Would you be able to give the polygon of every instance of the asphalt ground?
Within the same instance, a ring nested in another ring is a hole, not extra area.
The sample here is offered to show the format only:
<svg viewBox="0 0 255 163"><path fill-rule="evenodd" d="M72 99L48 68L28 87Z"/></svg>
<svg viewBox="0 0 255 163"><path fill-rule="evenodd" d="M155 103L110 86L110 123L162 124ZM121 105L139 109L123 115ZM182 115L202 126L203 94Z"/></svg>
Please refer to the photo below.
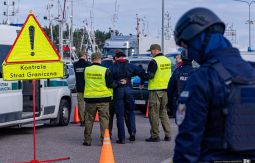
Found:
<svg viewBox="0 0 255 163"><path fill-rule="evenodd" d="M94 122L92 147L82 146L84 127L72 123L68 126L64 127L54 127L45 125L37 127L37 160L45 160L70 156L71 159L66 161L61 161L64 163L97 163L100 157L101 145L99 138L100 127L98 122ZM112 143L113 150L115 159L117 163L157 163L166 162L166 160L173 156L174 140L177 130L177 128L173 119L170 120L172 131L172 141L168 142L163 141L164 135L162 127L160 125L160 133L161 141L156 143L149 142L145 142L145 139L149 137L150 124L148 118L144 118L143 114L138 111L136 113L136 122L137 128L136 141L133 143L126 139L126 144L122 145L115 143L117 139L117 131L116 124L114 124ZM9 163L29 161L33 160L34 156L33 153L33 127L24 127L22 128L0 128L0 163ZM128 140L128 135L126 131L126 136Z"/></svg>

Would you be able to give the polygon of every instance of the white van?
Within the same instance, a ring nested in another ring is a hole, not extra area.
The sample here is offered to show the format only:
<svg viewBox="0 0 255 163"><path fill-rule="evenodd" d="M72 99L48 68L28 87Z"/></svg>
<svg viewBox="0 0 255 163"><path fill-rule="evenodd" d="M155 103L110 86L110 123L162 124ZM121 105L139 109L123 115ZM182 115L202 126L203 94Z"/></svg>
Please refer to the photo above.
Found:
<svg viewBox="0 0 255 163"><path fill-rule="evenodd" d="M22 81L4 81L2 77L2 66L0 69L0 127L20 125L33 122L33 106L32 85L32 80ZM56 125L68 125L70 119L71 105L71 93L68 87L66 79L44 79L36 81L36 120L44 120L49 119L51 124ZM13 26L5 25L0 25L0 63L2 63L9 51L17 35L21 28Z"/></svg>
<svg viewBox="0 0 255 163"><path fill-rule="evenodd" d="M255 52L251 52L241 51L240 54L241 52L241 57L246 61L251 62L255 62Z"/></svg>

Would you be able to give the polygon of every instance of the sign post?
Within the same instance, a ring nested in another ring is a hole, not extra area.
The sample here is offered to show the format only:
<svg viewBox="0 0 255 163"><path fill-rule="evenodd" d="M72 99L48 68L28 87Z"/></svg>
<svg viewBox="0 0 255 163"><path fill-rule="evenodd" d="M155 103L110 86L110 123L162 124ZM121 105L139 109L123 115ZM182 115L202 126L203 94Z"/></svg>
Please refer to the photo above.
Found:
<svg viewBox="0 0 255 163"><path fill-rule="evenodd" d="M36 149L36 79L40 79L61 78L64 76L64 64L56 50L51 43L33 14L31 12L27 18L9 53L5 59L2 65L3 75L4 80L32 80L33 90L33 137L34 153L34 157L32 161L26 162L18 162L21 163L41 163L61 161L70 159L70 157L66 157L48 160L37 160Z"/></svg>

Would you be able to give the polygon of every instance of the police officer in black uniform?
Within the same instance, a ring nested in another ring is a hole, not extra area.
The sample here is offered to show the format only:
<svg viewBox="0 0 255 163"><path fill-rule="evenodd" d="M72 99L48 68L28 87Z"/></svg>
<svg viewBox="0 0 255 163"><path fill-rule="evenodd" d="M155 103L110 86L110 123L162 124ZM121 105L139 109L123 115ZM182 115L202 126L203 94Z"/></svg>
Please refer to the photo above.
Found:
<svg viewBox="0 0 255 163"><path fill-rule="evenodd" d="M188 50L188 58L194 60L200 64L200 68L191 75L184 89L180 95L176 118L179 128L179 132L176 138L173 161L175 163L197 163L201 162L206 163L213 161L255 159L255 122L254 117L255 113L254 109L255 103L253 99L255 98L254 84L255 76L255 71L252 66L241 58L239 50L232 47L231 43L224 37L225 25L213 12L205 8L195 8L186 12L177 22L174 33L176 44Z"/></svg>
<svg viewBox="0 0 255 163"><path fill-rule="evenodd" d="M168 94L168 103L169 109L174 117L175 117L176 109L178 102L178 98L186 83L189 77L195 70L192 65L192 61L188 59L186 53L184 49L180 55L181 61L174 71L169 81L168 86L167 92Z"/></svg>

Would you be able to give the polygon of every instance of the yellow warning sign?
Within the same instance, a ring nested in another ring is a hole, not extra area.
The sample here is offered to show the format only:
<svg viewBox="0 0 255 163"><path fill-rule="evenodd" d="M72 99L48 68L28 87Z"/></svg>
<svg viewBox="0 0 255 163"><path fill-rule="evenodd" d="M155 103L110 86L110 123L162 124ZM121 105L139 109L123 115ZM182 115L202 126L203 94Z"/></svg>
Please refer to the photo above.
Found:
<svg viewBox="0 0 255 163"><path fill-rule="evenodd" d="M63 62L44 62L40 63L36 63L16 64L9 64L3 63L2 68L3 72L3 76L4 80L24 80L41 79L58 78L62 78L64 75L64 66Z"/></svg>
<svg viewBox="0 0 255 163"><path fill-rule="evenodd" d="M5 60L6 63L14 63L35 62L43 62L56 61L60 61L60 57L56 50L51 43L48 38L43 31L33 14L29 14L23 26L8 55Z"/></svg>
<svg viewBox="0 0 255 163"><path fill-rule="evenodd" d="M64 64L56 50L51 43L48 38L43 31L33 14L29 14L22 28L11 49L2 66L3 76L4 80L24 80L41 79L58 78L62 78L64 75Z"/></svg>

